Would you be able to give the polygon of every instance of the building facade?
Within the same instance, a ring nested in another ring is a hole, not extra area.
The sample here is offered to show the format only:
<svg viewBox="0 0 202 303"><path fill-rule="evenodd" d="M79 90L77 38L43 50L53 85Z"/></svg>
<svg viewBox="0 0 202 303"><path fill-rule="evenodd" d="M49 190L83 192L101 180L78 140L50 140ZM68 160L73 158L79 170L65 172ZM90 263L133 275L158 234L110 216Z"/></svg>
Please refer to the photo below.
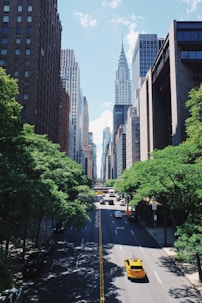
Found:
<svg viewBox="0 0 202 303"><path fill-rule="evenodd" d="M193 88L198 88L202 82L202 22L180 21L173 20L167 36L155 61L148 73L140 91L140 140L141 160L148 159L149 153L155 149L162 149L169 145L177 146L186 139L185 126L185 121L189 114L188 110L185 103L189 98L188 93Z"/></svg>
<svg viewBox="0 0 202 303"><path fill-rule="evenodd" d="M0 66L5 69L7 73L18 80L19 90L19 94L16 98L19 103L23 106L22 113L21 113L23 121L35 126L35 132L41 134L47 134L49 139L54 142L58 142L59 116L59 110L61 90L60 83L60 62L61 40L61 33L62 29L57 10L57 0L43 0L33 1L29 0L13 1L5 0L0 2L1 27L0 34Z"/></svg>
<svg viewBox="0 0 202 303"><path fill-rule="evenodd" d="M137 109L138 116L139 114L139 106L138 101L139 91L141 87L147 73L153 64L155 60L161 46L164 40L162 39L158 39L157 35L155 34L138 34L137 40L134 49L132 60L132 79L133 95L134 105Z"/></svg>
<svg viewBox="0 0 202 303"><path fill-rule="evenodd" d="M71 132L69 136L72 138L72 146L69 150L73 153L69 153L70 158L77 162L80 162L81 144L81 112L82 102L80 84L80 72L79 65L76 61L74 50L66 49L61 51L61 77L63 84L63 86L68 94L70 98L71 123L72 125L70 129Z"/></svg>
<svg viewBox="0 0 202 303"><path fill-rule="evenodd" d="M127 169L131 167L134 163L140 160L140 135L139 122L139 118L136 113L136 108L132 106L128 109L128 115L127 120L125 125L126 131L126 167Z"/></svg>

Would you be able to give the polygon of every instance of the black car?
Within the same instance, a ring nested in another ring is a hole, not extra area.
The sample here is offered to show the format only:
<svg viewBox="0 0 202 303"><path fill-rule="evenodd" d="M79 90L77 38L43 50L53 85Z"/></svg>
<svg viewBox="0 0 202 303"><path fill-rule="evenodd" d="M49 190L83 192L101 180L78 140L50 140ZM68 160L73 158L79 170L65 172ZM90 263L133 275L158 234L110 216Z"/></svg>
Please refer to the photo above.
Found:
<svg viewBox="0 0 202 303"><path fill-rule="evenodd" d="M128 221L134 223L138 221L137 215L135 211L133 211L129 214L128 219Z"/></svg>
<svg viewBox="0 0 202 303"><path fill-rule="evenodd" d="M114 205L114 200L113 199L109 199L108 201L108 205Z"/></svg>
<svg viewBox="0 0 202 303"><path fill-rule="evenodd" d="M28 278L37 276L40 270L40 269L44 262L44 252L42 251L37 251L32 253L31 253L26 260L23 266L22 272L23 278Z"/></svg>

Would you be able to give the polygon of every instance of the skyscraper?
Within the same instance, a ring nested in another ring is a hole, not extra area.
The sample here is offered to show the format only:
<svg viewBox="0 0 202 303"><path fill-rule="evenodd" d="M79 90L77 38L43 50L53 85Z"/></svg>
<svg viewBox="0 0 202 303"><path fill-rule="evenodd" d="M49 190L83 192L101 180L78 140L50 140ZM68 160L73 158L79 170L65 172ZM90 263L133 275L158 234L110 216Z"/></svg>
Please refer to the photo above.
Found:
<svg viewBox="0 0 202 303"><path fill-rule="evenodd" d="M113 147L114 145L113 152L114 152L113 157L113 164L112 173L113 179L116 179L117 175L117 152L116 147L117 143L115 139L118 130L120 125L124 125L126 121L127 117L127 111L130 106L132 106L132 93L131 88L130 71L128 67L128 63L125 54L124 49L122 44L121 50L118 62L118 65L116 73L115 88L115 104L113 110Z"/></svg>
<svg viewBox="0 0 202 303"><path fill-rule="evenodd" d="M73 140L69 143L72 144L72 148L70 150L73 152L68 155L77 162L79 162L79 156L81 147L80 146L80 124L81 104L82 100L81 100L80 77L80 72L79 65L76 61L74 51L75 50L68 49L64 50L61 50L61 75L63 86L68 94L70 98L71 123L70 132L70 136Z"/></svg>
<svg viewBox="0 0 202 303"><path fill-rule="evenodd" d="M156 34L139 34L137 38L137 39L134 50L132 60L132 78L133 96L134 104L137 109L138 116L139 114L139 106L138 101L139 91L147 73L149 69L150 69L156 58L160 48L163 43L164 39L158 39Z"/></svg>
<svg viewBox="0 0 202 303"><path fill-rule="evenodd" d="M115 90L115 104L122 105L131 105L132 103L131 87L130 72L128 66L127 60L125 54L123 46L123 43L122 46L119 58L117 72L116 70Z"/></svg>
<svg viewBox="0 0 202 303"><path fill-rule="evenodd" d="M13 1L5 0L0 2L1 21L0 34L0 66L4 68L7 73L18 80L19 90L19 94L16 98L19 103L23 106L22 113L21 113L23 121L35 126L35 132L42 134L46 133L52 142L58 142L59 116L60 94L61 90L60 83L60 61L61 39L61 33L62 29L57 10L57 0L43 0L33 1L29 0Z"/></svg>

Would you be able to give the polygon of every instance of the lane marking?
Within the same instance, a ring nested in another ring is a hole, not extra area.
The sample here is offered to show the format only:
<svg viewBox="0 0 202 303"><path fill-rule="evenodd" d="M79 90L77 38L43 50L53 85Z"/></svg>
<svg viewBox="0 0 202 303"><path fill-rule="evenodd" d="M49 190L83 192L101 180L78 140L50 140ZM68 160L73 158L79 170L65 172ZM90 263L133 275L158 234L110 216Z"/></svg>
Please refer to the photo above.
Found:
<svg viewBox="0 0 202 303"><path fill-rule="evenodd" d="M134 235L134 232L131 230L132 235Z"/></svg>
<svg viewBox="0 0 202 303"><path fill-rule="evenodd" d="M122 247L123 246L119 245L120 250L122 251Z"/></svg>
<svg viewBox="0 0 202 303"><path fill-rule="evenodd" d="M103 260L103 255L102 238L102 224L101 215L101 211L99 208L99 254L100 270L100 303L104 303L104 277Z"/></svg>
<svg viewBox="0 0 202 303"><path fill-rule="evenodd" d="M156 276L160 284L161 282L162 284L162 282L159 277L157 273L156 272L155 270L154 273Z"/></svg>

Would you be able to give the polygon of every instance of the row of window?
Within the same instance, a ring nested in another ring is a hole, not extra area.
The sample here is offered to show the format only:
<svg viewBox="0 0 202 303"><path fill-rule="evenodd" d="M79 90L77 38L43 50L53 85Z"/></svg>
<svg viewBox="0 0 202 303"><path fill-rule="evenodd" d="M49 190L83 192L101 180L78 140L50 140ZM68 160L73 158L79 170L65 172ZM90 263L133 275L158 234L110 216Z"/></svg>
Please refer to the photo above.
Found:
<svg viewBox="0 0 202 303"><path fill-rule="evenodd" d="M2 37L1 41L2 45L7 45L8 43L8 38L6 37ZM16 40L16 45L20 45L22 40L20 37L17 37ZM26 44L29 45L31 44L31 38L26 38L25 41Z"/></svg>
<svg viewBox="0 0 202 303"><path fill-rule="evenodd" d="M4 5L3 8L3 12L5 13L9 13L10 11L10 5ZM23 10L23 6L22 5L18 5L17 7L17 11L20 12L24 11ZM32 12L32 5L28 5L27 7L27 11L30 12Z"/></svg>
<svg viewBox="0 0 202 303"><path fill-rule="evenodd" d="M7 49L6 48L2 48L0 53L2 54L0 55L7 55L8 53ZM15 55L20 56L21 54L21 50L18 48L16 48L15 51ZM25 55L29 56L31 54L31 50L27 48L25 51Z"/></svg>
<svg viewBox="0 0 202 303"><path fill-rule="evenodd" d="M177 34L177 40L180 41L202 41L202 31L178 31Z"/></svg>
<svg viewBox="0 0 202 303"><path fill-rule="evenodd" d="M3 23L9 23L10 19L10 16L8 15L4 15L3 18ZM22 22L22 16L17 16L17 22L20 23ZM32 16L27 16L27 22L30 23L32 22Z"/></svg>
<svg viewBox="0 0 202 303"><path fill-rule="evenodd" d="M198 60L202 60L202 51L181 51L181 59L185 59L183 60L187 59Z"/></svg>
<svg viewBox="0 0 202 303"><path fill-rule="evenodd" d="M6 25L5 24L2 28L2 33L4 34L8 34L9 30L9 27ZM22 31L21 26L16 26L16 35L21 35L22 33ZM26 32L27 34L31 34L31 30L32 30L31 26L27 26Z"/></svg>

